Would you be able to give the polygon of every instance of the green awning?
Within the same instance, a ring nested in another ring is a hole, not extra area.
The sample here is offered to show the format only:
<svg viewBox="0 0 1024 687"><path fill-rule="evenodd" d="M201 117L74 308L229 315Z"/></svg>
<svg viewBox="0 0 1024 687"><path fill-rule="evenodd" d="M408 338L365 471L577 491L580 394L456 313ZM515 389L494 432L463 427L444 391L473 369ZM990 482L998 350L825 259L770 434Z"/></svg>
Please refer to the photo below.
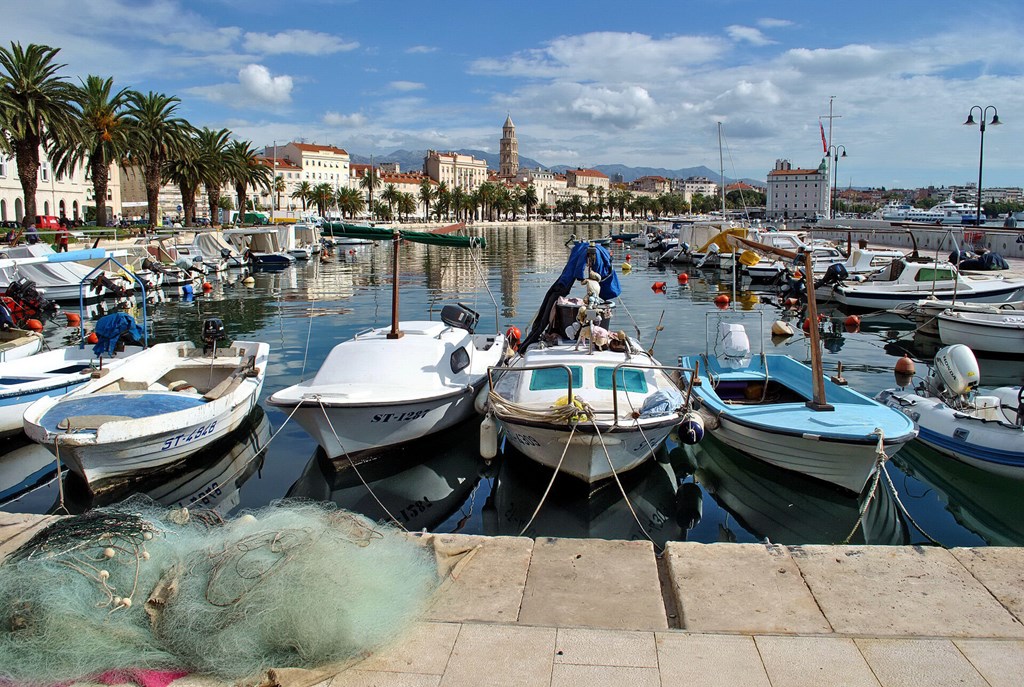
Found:
<svg viewBox="0 0 1024 687"><path fill-rule="evenodd" d="M329 238L338 237L358 238L377 241L384 240L393 240L397 234L401 239L416 243L450 247L486 247L486 242L484 237L405 230L399 230L382 227L372 227L336 222L334 223L325 223L322 228L322 235Z"/></svg>

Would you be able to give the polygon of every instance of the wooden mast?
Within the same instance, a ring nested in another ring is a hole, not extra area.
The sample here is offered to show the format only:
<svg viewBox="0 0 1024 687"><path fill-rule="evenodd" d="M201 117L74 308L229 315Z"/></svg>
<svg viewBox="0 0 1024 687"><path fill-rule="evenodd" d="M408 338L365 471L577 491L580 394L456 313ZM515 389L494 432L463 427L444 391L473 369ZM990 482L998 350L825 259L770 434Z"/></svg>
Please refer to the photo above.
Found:
<svg viewBox="0 0 1024 687"><path fill-rule="evenodd" d="M386 337L388 339L401 339L405 334L399 328L399 261L400 245L402 240L400 232L396 230L393 236L393 281L392 304L392 319L391 330Z"/></svg>

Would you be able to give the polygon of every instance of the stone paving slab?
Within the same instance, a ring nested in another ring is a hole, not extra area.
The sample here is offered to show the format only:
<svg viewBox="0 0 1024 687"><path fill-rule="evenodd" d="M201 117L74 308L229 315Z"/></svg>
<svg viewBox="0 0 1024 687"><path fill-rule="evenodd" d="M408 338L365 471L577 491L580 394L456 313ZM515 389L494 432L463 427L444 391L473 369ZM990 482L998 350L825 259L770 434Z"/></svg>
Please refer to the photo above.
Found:
<svg viewBox="0 0 1024 687"><path fill-rule="evenodd" d="M644 630L667 629L668 625L653 548L650 542L543 538L536 540L519 618L520 623L529 625Z"/></svg>
<svg viewBox="0 0 1024 687"><path fill-rule="evenodd" d="M707 544L670 542L666 550L672 588L685 630L707 632L788 633L829 633L831 629L804 581L796 564L786 548L756 544Z"/></svg>
<svg viewBox="0 0 1024 687"><path fill-rule="evenodd" d="M947 550L927 547L807 546L789 548L812 594L835 632L866 636L1024 637L1024 626L997 601Z"/></svg>
<svg viewBox="0 0 1024 687"><path fill-rule="evenodd" d="M985 547L983 548L965 548L951 549L950 553L980 581L996 599L1020 621L1024 621L1024 548Z"/></svg>
<svg viewBox="0 0 1024 687"><path fill-rule="evenodd" d="M483 684L492 687L549 687L552 674L556 629L548 628L501 625L481 625L465 624L461 628L448 665L441 682L442 687L478 687Z"/></svg>
<svg viewBox="0 0 1024 687"><path fill-rule="evenodd" d="M406 634L393 644L383 649L371 657L353 666L353 670L395 673L415 673L439 676L444 673L461 627L459 624L447 623L421 622L414 625Z"/></svg>
<svg viewBox="0 0 1024 687"><path fill-rule="evenodd" d="M647 668L658 668L658 654L654 634L650 632L569 628L560 628L557 633L554 661L556 665L561 664Z"/></svg>
<svg viewBox="0 0 1024 687"><path fill-rule="evenodd" d="M756 636L755 641L772 687L820 687L824 685L841 685L845 687L880 687L869 666L852 639L835 637Z"/></svg>
<svg viewBox="0 0 1024 687"><path fill-rule="evenodd" d="M770 687L766 671L753 638L747 636L681 633L671 631L656 633L659 663L664 685L699 685L703 687Z"/></svg>
<svg viewBox="0 0 1024 687"><path fill-rule="evenodd" d="M989 687L985 680L952 641L944 639L929 640L921 639L856 639L856 644L880 683L885 687L915 687L921 685L932 687Z"/></svg>
<svg viewBox="0 0 1024 687"><path fill-rule="evenodd" d="M15 521L9 521L5 527L1 522L0 525L0 562L29 540L38 532L55 520L58 516L40 516L30 515L25 520Z"/></svg>
<svg viewBox="0 0 1024 687"><path fill-rule="evenodd" d="M439 548L472 550L471 557L453 571L454 576L444 583L435 601L425 615L424 620L448 622L476 621L513 623L518 619L534 543L532 539L523 537L493 537L462 535L439 535L433 538Z"/></svg>
<svg viewBox="0 0 1024 687"><path fill-rule="evenodd" d="M1018 641L966 639L958 639L953 642L991 687L1019 687L1024 679L1024 642Z"/></svg>

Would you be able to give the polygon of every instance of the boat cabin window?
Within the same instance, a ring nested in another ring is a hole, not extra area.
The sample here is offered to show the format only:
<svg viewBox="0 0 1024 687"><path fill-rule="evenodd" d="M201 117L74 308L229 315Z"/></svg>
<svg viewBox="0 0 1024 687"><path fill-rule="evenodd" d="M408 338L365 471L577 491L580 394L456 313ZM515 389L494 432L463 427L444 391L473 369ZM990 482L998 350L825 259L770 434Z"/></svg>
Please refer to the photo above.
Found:
<svg viewBox="0 0 1024 687"><path fill-rule="evenodd" d="M620 368L615 375L615 389L645 394L648 389L645 377L642 370L627 368ZM595 372L595 384L598 389L612 390L612 375L614 368L610 367L596 367Z"/></svg>
<svg viewBox="0 0 1024 687"><path fill-rule="evenodd" d="M453 352L450 357L450 363L453 373L458 373L465 369L470 364L470 357L468 352L465 347L460 347Z"/></svg>
<svg viewBox="0 0 1024 687"><path fill-rule="evenodd" d="M887 270L881 275L881 280L886 281L896 281L905 269L906 265L904 261L900 260L893 260L889 265Z"/></svg>
<svg viewBox="0 0 1024 687"><path fill-rule="evenodd" d="M915 277L915 280L919 282L944 281L952 281L954 278L952 270L948 268L932 268L922 267Z"/></svg>
<svg viewBox="0 0 1024 687"><path fill-rule="evenodd" d="M563 389L567 388L568 381L564 368L535 369L531 374L530 387L531 391ZM582 366L569 366L572 374L572 385L575 390L582 386Z"/></svg>

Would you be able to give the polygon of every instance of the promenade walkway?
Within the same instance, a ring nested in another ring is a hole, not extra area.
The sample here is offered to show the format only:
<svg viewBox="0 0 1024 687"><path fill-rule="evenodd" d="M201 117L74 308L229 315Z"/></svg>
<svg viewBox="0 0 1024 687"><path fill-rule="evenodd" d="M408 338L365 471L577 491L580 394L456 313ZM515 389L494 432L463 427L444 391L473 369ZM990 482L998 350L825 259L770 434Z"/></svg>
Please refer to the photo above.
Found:
<svg viewBox="0 0 1024 687"><path fill-rule="evenodd" d="M755 686L776 687L860 685L878 687L969 685L997 687L1022 685L1024 673L1024 548L943 549L918 547L798 546L672 543L660 558L648 542L425 535L437 549L458 554L430 610L405 636L362 662L317 673L281 674L279 685L407 687L661 685ZM0 557L17 547L48 521L42 516L0 514ZM175 687L214 686L218 682L192 675L174 682Z"/></svg>

